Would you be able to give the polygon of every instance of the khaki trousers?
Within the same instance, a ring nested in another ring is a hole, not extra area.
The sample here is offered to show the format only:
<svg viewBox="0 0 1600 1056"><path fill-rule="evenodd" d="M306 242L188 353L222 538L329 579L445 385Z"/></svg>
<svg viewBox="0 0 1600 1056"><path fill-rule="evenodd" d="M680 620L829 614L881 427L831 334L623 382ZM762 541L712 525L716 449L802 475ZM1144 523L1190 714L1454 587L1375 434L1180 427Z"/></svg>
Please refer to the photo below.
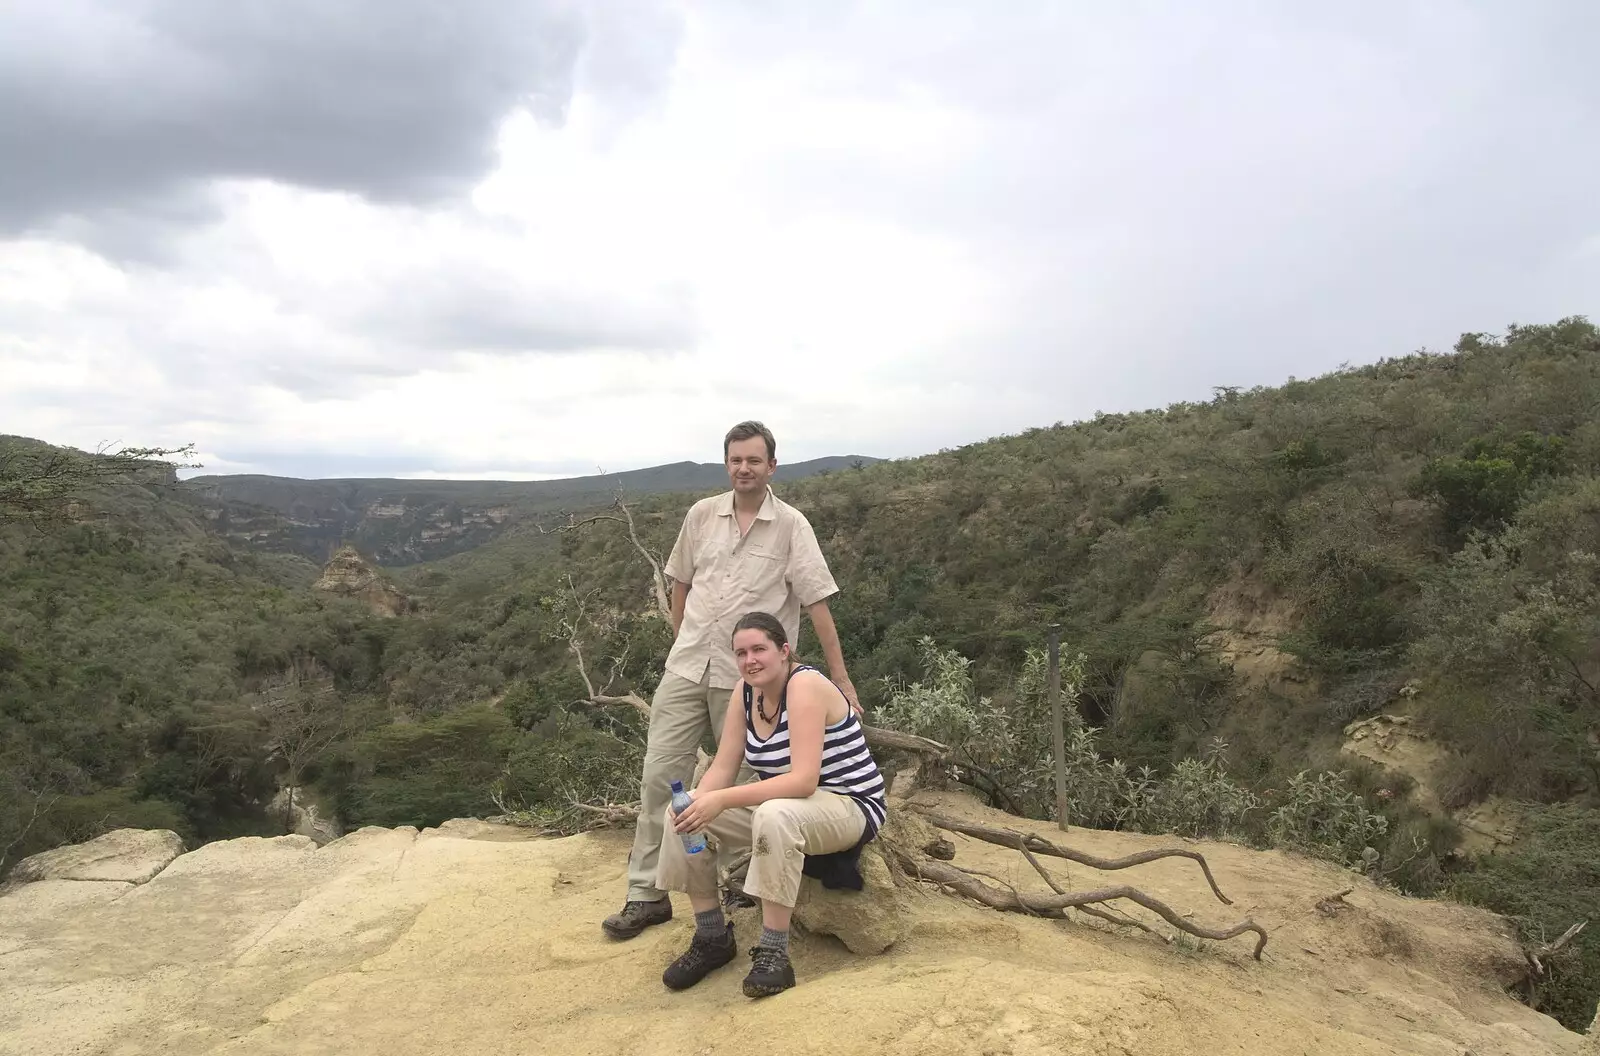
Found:
<svg viewBox="0 0 1600 1056"><path fill-rule="evenodd" d="M708 839L715 842L719 854L731 857L749 848L752 854L743 892L752 897L793 908L798 898L805 856L843 851L856 845L865 831L866 820L861 808L847 796L820 790L805 799L772 799L753 807L730 808L720 813L707 830ZM686 853L681 836L672 830L667 811L660 816L663 832L656 883L663 890L685 892L697 897L716 897L718 885L717 863L709 847L693 855Z"/></svg>
<svg viewBox="0 0 1600 1056"><path fill-rule="evenodd" d="M698 684L667 671L653 696L641 784L641 807L636 826L635 839L629 860L627 901L655 901L666 896L655 884L664 812L670 803L672 780L681 781L686 789L693 786L697 749L709 739L713 745L720 737L733 687L714 687L709 682L709 663ZM740 784L755 780L755 774L742 762L735 781Z"/></svg>

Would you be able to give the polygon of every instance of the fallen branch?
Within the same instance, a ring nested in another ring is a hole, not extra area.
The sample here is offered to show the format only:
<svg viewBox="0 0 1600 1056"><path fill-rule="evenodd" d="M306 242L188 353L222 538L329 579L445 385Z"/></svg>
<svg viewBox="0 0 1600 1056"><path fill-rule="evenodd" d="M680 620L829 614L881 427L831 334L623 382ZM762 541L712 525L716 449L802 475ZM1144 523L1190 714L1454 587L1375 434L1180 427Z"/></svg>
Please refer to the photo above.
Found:
<svg viewBox="0 0 1600 1056"><path fill-rule="evenodd" d="M1188 858L1198 864L1215 896L1226 905L1234 904L1220 890L1203 855L1197 852L1174 848L1155 849L1136 853L1115 859L1104 859L1055 844L1034 835L962 821L914 804L910 808L937 827L1012 849L1021 849L1078 863L1101 871L1114 871L1170 857Z"/></svg>
<svg viewBox="0 0 1600 1056"><path fill-rule="evenodd" d="M1248 918L1228 928L1213 929L1194 924L1160 901L1129 885L1120 885L1083 891L1048 895L1020 894L1013 889L1008 892L985 884L970 873L938 861L918 862L902 852L896 852L901 865L907 872L932 881L996 910L1042 914L1125 898L1155 913L1179 930L1195 937L1223 941L1251 931L1258 936L1252 956L1259 961L1269 935L1263 927Z"/></svg>
<svg viewBox="0 0 1600 1056"><path fill-rule="evenodd" d="M941 761L951 750L939 742L919 736L863 724L863 731L869 747L904 750Z"/></svg>
<svg viewBox="0 0 1600 1056"><path fill-rule="evenodd" d="M599 828L636 822L639 811L639 803L617 804L613 803L593 804L573 800L570 805L577 813L590 815L593 819L593 827Z"/></svg>
<svg viewBox="0 0 1600 1056"><path fill-rule="evenodd" d="M1347 887L1318 901L1315 905L1317 911L1328 916L1333 916L1343 909L1350 908L1350 904L1345 901L1345 896L1351 894L1355 889Z"/></svg>
<svg viewBox="0 0 1600 1056"><path fill-rule="evenodd" d="M1574 924L1555 941L1525 952L1530 965L1530 977L1541 978L1548 972L1544 962L1562 949L1588 925L1588 919Z"/></svg>

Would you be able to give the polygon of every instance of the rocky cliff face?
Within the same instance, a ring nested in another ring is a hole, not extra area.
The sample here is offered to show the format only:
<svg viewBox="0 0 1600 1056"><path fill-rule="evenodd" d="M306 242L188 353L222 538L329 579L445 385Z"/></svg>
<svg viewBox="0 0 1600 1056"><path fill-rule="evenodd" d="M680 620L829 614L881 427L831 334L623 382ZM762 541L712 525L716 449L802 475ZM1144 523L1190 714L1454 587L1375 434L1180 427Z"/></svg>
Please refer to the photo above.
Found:
<svg viewBox="0 0 1600 1056"><path fill-rule="evenodd" d="M375 615L389 617L402 616L414 610L410 599L380 575L354 548L346 546L339 549L324 567L322 575L314 585L314 589L364 602Z"/></svg>
<svg viewBox="0 0 1600 1056"><path fill-rule="evenodd" d="M321 561L347 543L359 546L383 565L402 566L458 553L490 541L515 518L515 510L505 503L477 505L437 501L418 496L401 496L351 504L336 496L289 499L278 506L235 498L231 488L199 486L190 489L200 494L213 529L233 542L255 549L296 554Z"/></svg>

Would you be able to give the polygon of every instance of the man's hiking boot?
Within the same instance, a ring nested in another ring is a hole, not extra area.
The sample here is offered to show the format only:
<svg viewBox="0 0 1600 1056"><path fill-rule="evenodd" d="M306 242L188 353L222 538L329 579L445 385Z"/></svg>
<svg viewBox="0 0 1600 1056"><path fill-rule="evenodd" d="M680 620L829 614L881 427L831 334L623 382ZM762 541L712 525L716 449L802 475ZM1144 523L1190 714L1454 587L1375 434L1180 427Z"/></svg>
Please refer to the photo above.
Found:
<svg viewBox="0 0 1600 1056"><path fill-rule="evenodd" d="M606 918L602 923L603 931L614 940L630 939L638 935L648 927L668 922L673 918L670 898L664 897L655 901L627 901L621 911Z"/></svg>
<svg viewBox="0 0 1600 1056"><path fill-rule="evenodd" d="M778 994L797 985L792 965L786 952L768 947L756 946L750 951L753 962L752 969L743 981L743 992L747 997L756 998Z"/></svg>
<svg viewBox="0 0 1600 1056"><path fill-rule="evenodd" d="M711 972L727 964L735 957L737 950L733 925L729 921L722 937L717 939L705 938L696 933L692 939L690 948L671 963L663 973L663 983L672 990L683 990L695 985Z"/></svg>

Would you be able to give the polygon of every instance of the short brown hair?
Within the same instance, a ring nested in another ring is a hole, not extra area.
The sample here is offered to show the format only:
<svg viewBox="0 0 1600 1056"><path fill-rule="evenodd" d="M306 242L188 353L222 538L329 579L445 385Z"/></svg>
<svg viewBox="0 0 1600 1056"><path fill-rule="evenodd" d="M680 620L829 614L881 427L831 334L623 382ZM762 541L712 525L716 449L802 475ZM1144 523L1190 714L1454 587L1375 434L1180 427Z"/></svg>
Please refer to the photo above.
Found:
<svg viewBox="0 0 1600 1056"><path fill-rule="evenodd" d="M790 661L797 666L810 666L808 662L800 657L794 650L788 639L787 632L780 620L772 614L759 611L745 613L735 624L734 635L743 630L754 629L761 630L778 650L790 645Z"/></svg>
<svg viewBox="0 0 1600 1056"><path fill-rule="evenodd" d="M779 619L771 614L759 611L746 612L737 622L734 629L735 636L739 631L750 629L760 630L767 636L774 646L780 649L789 643L786 630Z"/></svg>
<svg viewBox="0 0 1600 1056"><path fill-rule="evenodd" d="M724 445L724 456L726 460L731 443L750 439L758 436L764 439L769 461L775 460L776 441L772 433L761 421L743 421L732 427L725 436Z"/></svg>

